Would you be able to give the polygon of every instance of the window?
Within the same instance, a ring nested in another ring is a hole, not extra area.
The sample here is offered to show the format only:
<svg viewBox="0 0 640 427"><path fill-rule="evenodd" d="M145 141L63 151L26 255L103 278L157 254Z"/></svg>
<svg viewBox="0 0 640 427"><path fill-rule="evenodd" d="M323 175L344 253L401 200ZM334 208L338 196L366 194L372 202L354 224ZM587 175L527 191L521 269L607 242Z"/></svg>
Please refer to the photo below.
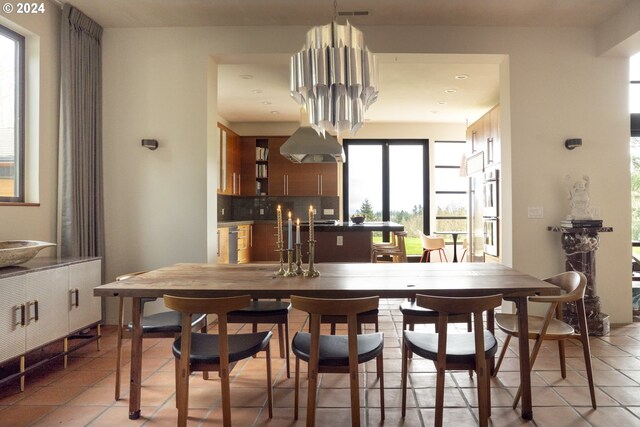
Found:
<svg viewBox="0 0 640 427"><path fill-rule="evenodd" d="M429 210L428 195L429 182L428 165L428 140L345 140L344 145L346 160L344 171L344 218L348 218L358 211L364 215L367 221L391 221L403 224L408 234L405 242L408 255L419 255L423 252L417 231L429 230L428 215ZM385 235L374 236L374 240L389 240Z"/></svg>
<svg viewBox="0 0 640 427"><path fill-rule="evenodd" d="M460 176L460 166L463 155L466 151L466 141L435 141L434 148L434 176L436 217L435 231L462 231L467 230L468 202L467 194L468 186L468 178ZM448 234L445 238L451 241L452 237Z"/></svg>
<svg viewBox="0 0 640 427"><path fill-rule="evenodd" d="M24 63L25 41L24 37L0 25L0 202L24 202Z"/></svg>

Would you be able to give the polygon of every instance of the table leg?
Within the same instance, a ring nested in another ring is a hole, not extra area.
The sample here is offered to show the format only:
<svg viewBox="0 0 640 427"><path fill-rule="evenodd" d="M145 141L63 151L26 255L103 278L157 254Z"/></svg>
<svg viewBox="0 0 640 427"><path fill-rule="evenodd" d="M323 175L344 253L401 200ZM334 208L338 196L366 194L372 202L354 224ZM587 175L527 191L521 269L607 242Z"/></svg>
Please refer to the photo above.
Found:
<svg viewBox="0 0 640 427"><path fill-rule="evenodd" d="M143 306L140 297L132 298L132 321L131 350L130 384L129 407L129 419L138 419L140 415L141 395L141 384L142 352L142 310Z"/></svg>
<svg viewBox="0 0 640 427"><path fill-rule="evenodd" d="M529 420L533 419L531 388L531 371L528 335L528 317L527 296L522 296L515 299L517 309L520 335L519 333L519 339L520 381L522 389L521 406L521 414L522 418Z"/></svg>
<svg viewBox="0 0 640 427"><path fill-rule="evenodd" d="M458 234L456 233L450 233L452 234L453 246L453 263L458 262L457 255L457 240Z"/></svg>

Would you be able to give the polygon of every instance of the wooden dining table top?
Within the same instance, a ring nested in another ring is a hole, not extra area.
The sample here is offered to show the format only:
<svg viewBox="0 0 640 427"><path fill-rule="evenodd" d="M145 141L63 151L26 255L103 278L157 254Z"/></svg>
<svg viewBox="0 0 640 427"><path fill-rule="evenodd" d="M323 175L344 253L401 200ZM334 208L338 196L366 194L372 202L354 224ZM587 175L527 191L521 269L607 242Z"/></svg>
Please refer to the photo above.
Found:
<svg viewBox="0 0 640 427"><path fill-rule="evenodd" d="M471 296L501 294L505 297L519 297L536 294L547 295L559 293L557 287L534 277L500 264L486 263L323 263L315 265L321 276L315 278L279 276L275 274L279 266L274 264L251 264L231 265L196 263L180 263L152 271L117 282L110 283L94 288L94 296L139 297L160 297L165 294L195 297L215 297L248 294L255 298L285 298L294 295L334 298L358 297L376 295L385 298L402 298L411 297L417 293L427 293L432 295Z"/></svg>

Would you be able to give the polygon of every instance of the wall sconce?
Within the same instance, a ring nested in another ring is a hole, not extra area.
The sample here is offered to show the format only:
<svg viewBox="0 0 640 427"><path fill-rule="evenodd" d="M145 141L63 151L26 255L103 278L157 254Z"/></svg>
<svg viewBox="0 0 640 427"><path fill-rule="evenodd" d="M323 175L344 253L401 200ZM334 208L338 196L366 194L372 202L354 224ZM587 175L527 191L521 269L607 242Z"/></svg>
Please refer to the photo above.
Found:
<svg viewBox="0 0 640 427"><path fill-rule="evenodd" d="M581 147L582 145L582 139L580 138L572 138L574 139L569 139L565 140L565 146L568 150L572 150L577 147Z"/></svg>
<svg viewBox="0 0 640 427"><path fill-rule="evenodd" d="M151 150L156 150L158 147L158 141L154 139L142 139L141 145Z"/></svg>

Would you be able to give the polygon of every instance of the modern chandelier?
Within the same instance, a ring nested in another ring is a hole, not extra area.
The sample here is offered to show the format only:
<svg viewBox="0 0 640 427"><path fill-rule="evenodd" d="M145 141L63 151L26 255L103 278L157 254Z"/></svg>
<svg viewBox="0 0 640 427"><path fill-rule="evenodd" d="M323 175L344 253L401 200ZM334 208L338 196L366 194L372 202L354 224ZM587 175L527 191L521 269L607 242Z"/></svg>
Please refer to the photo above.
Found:
<svg viewBox="0 0 640 427"><path fill-rule="evenodd" d="M324 136L327 131L339 132L350 131L353 135L363 125L364 113L377 99L378 93L377 67L374 54L365 46L362 32L348 23L339 26L334 2L334 21L327 25L315 27L308 31L304 48L291 57L291 95L297 102L305 107L311 127Z"/></svg>

